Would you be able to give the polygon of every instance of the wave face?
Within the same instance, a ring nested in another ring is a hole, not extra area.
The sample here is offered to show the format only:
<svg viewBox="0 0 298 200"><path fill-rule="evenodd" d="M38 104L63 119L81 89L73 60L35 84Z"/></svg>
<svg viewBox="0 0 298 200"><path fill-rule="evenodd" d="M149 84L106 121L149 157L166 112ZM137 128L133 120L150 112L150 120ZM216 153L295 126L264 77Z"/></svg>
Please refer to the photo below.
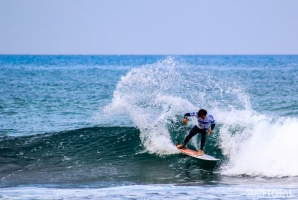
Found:
<svg viewBox="0 0 298 200"><path fill-rule="evenodd" d="M148 154L143 147L139 136L141 131L133 127L93 127L49 134L36 135L32 136L10 137L2 138L0 142L0 160L1 164L0 171L1 187L32 185L46 185L46 187L80 187L109 187L123 185L143 184L187 182L198 177L190 177L185 180L185 167L187 168L187 172L197 174L198 161L182 155L168 156L161 157L153 154ZM213 164L200 164L203 168L210 171L217 167Z"/></svg>
<svg viewBox="0 0 298 200"><path fill-rule="evenodd" d="M220 77L218 73L212 73L211 69L197 68L177 62L172 58L168 58L159 62L130 70L118 83L111 103L105 107L104 112L113 115L117 114L126 116L132 119L133 123L140 129L140 136L142 144L147 152L163 156L177 153L175 142L181 142L189 129L196 123L193 119L187 128L181 125L181 120L185 112L198 110L200 108L205 108L215 116L217 124L214 134L208 138L208 143L214 147L207 146L205 151L219 157L225 161L221 167L220 173L227 175L244 175L273 177L298 176L297 160L298 148L296 144L298 140L297 128L298 124L297 117L273 116L259 112L253 109L250 96L242 83L232 77L223 76L225 70ZM190 145L197 149L197 140L192 140ZM263 69L258 69L261 74Z"/></svg>
<svg viewBox="0 0 298 200"><path fill-rule="evenodd" d="M100 180L112 180L116 176L125 175L129 169L127 166L137 164L138 160L135 160L136 152L140 151L139 143L138 130L134 128L116 127L107 128L101 127L94 127L56 133L30 136L14 137L10 137L2 138L0 142L1 153L0 158L2 163L0 173L2 185L41 184L52 183L50 184L87 182L93 179ZM126 167L121 167L121 172L117 169L122 165Z"/></svg>

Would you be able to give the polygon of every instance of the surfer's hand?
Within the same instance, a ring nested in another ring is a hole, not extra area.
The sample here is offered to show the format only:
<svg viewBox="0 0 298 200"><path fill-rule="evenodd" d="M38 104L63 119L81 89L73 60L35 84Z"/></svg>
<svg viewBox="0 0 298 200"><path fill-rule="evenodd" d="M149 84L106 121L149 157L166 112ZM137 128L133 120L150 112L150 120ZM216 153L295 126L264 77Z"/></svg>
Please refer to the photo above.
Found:
<svg viewBox="0 0 298 200"><path fill-rule="evenodd" d="M210 128L208 135L211 135L212 134L212 130Z"/></svg>
<svg viewBox="0 0 298 200"><path fill-rule="evenodd" d="M184 118L182 122L184 123L182 124L187 124L188 121L187 118Z"/></svg>

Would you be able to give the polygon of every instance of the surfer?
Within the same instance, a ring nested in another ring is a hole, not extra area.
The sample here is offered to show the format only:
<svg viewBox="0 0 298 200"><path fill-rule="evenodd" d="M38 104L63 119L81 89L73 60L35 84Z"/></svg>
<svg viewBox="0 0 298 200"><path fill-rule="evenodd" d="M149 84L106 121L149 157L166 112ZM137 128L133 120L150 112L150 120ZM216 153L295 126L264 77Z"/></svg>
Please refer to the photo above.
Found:
<svg viewBox="0 0 298 200"><path fill-rule="evenodd" d="M204 154L204 150L203 152L205 141L205 137L209 128L210 129L208 135L210 135L212 132L215 126L215 121L212 115L207 113L207 111L203 109L201 109L197 112L193 112L187 113L184 115L183 123L186 124L187 124L188 118L186 118L190 116L194 116L197 118L198 124L194 126L184 140L185 141L181 144L179 144L178 143L177 148L181 148L185 146L192 137L199 133L201 134L201 140L200 149L198 153L199 156L203 156ZM210 128L210 124L211 124L211 128Z"/></svg>

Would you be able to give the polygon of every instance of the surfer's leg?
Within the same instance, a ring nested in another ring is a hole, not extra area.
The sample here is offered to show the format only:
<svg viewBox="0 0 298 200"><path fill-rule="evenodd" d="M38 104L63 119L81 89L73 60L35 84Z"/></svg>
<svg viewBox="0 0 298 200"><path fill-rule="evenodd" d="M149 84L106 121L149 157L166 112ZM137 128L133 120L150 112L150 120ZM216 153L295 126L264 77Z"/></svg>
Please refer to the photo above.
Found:
<svg viewBox="0 0 298 200"><path fill-rule="evenodd" d="M183 144L186 145L190 139L198 133L200 129L195 125L191 130L184 140Z"/></svg>
<svg viewBox="0 0 298 200"><path fill-rule="evenodd" d="M203 151L205 143L207 131L207 129L200 129L201 136L201 140L200 149L201 150Z"/></svg>

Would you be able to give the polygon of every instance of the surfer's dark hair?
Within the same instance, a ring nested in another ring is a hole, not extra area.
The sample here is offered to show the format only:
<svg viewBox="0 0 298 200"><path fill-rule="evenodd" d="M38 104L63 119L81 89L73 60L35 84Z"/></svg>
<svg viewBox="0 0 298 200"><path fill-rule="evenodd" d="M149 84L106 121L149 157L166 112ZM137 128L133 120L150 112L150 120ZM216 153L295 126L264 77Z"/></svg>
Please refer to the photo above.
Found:
<svg viewBox="0 0 298 200"><path fill-rule="evenodd" d="M202 116L206 116L207 115L207 111L203 109L200 109L198 112L198 116L201 117Z"/></svg>

